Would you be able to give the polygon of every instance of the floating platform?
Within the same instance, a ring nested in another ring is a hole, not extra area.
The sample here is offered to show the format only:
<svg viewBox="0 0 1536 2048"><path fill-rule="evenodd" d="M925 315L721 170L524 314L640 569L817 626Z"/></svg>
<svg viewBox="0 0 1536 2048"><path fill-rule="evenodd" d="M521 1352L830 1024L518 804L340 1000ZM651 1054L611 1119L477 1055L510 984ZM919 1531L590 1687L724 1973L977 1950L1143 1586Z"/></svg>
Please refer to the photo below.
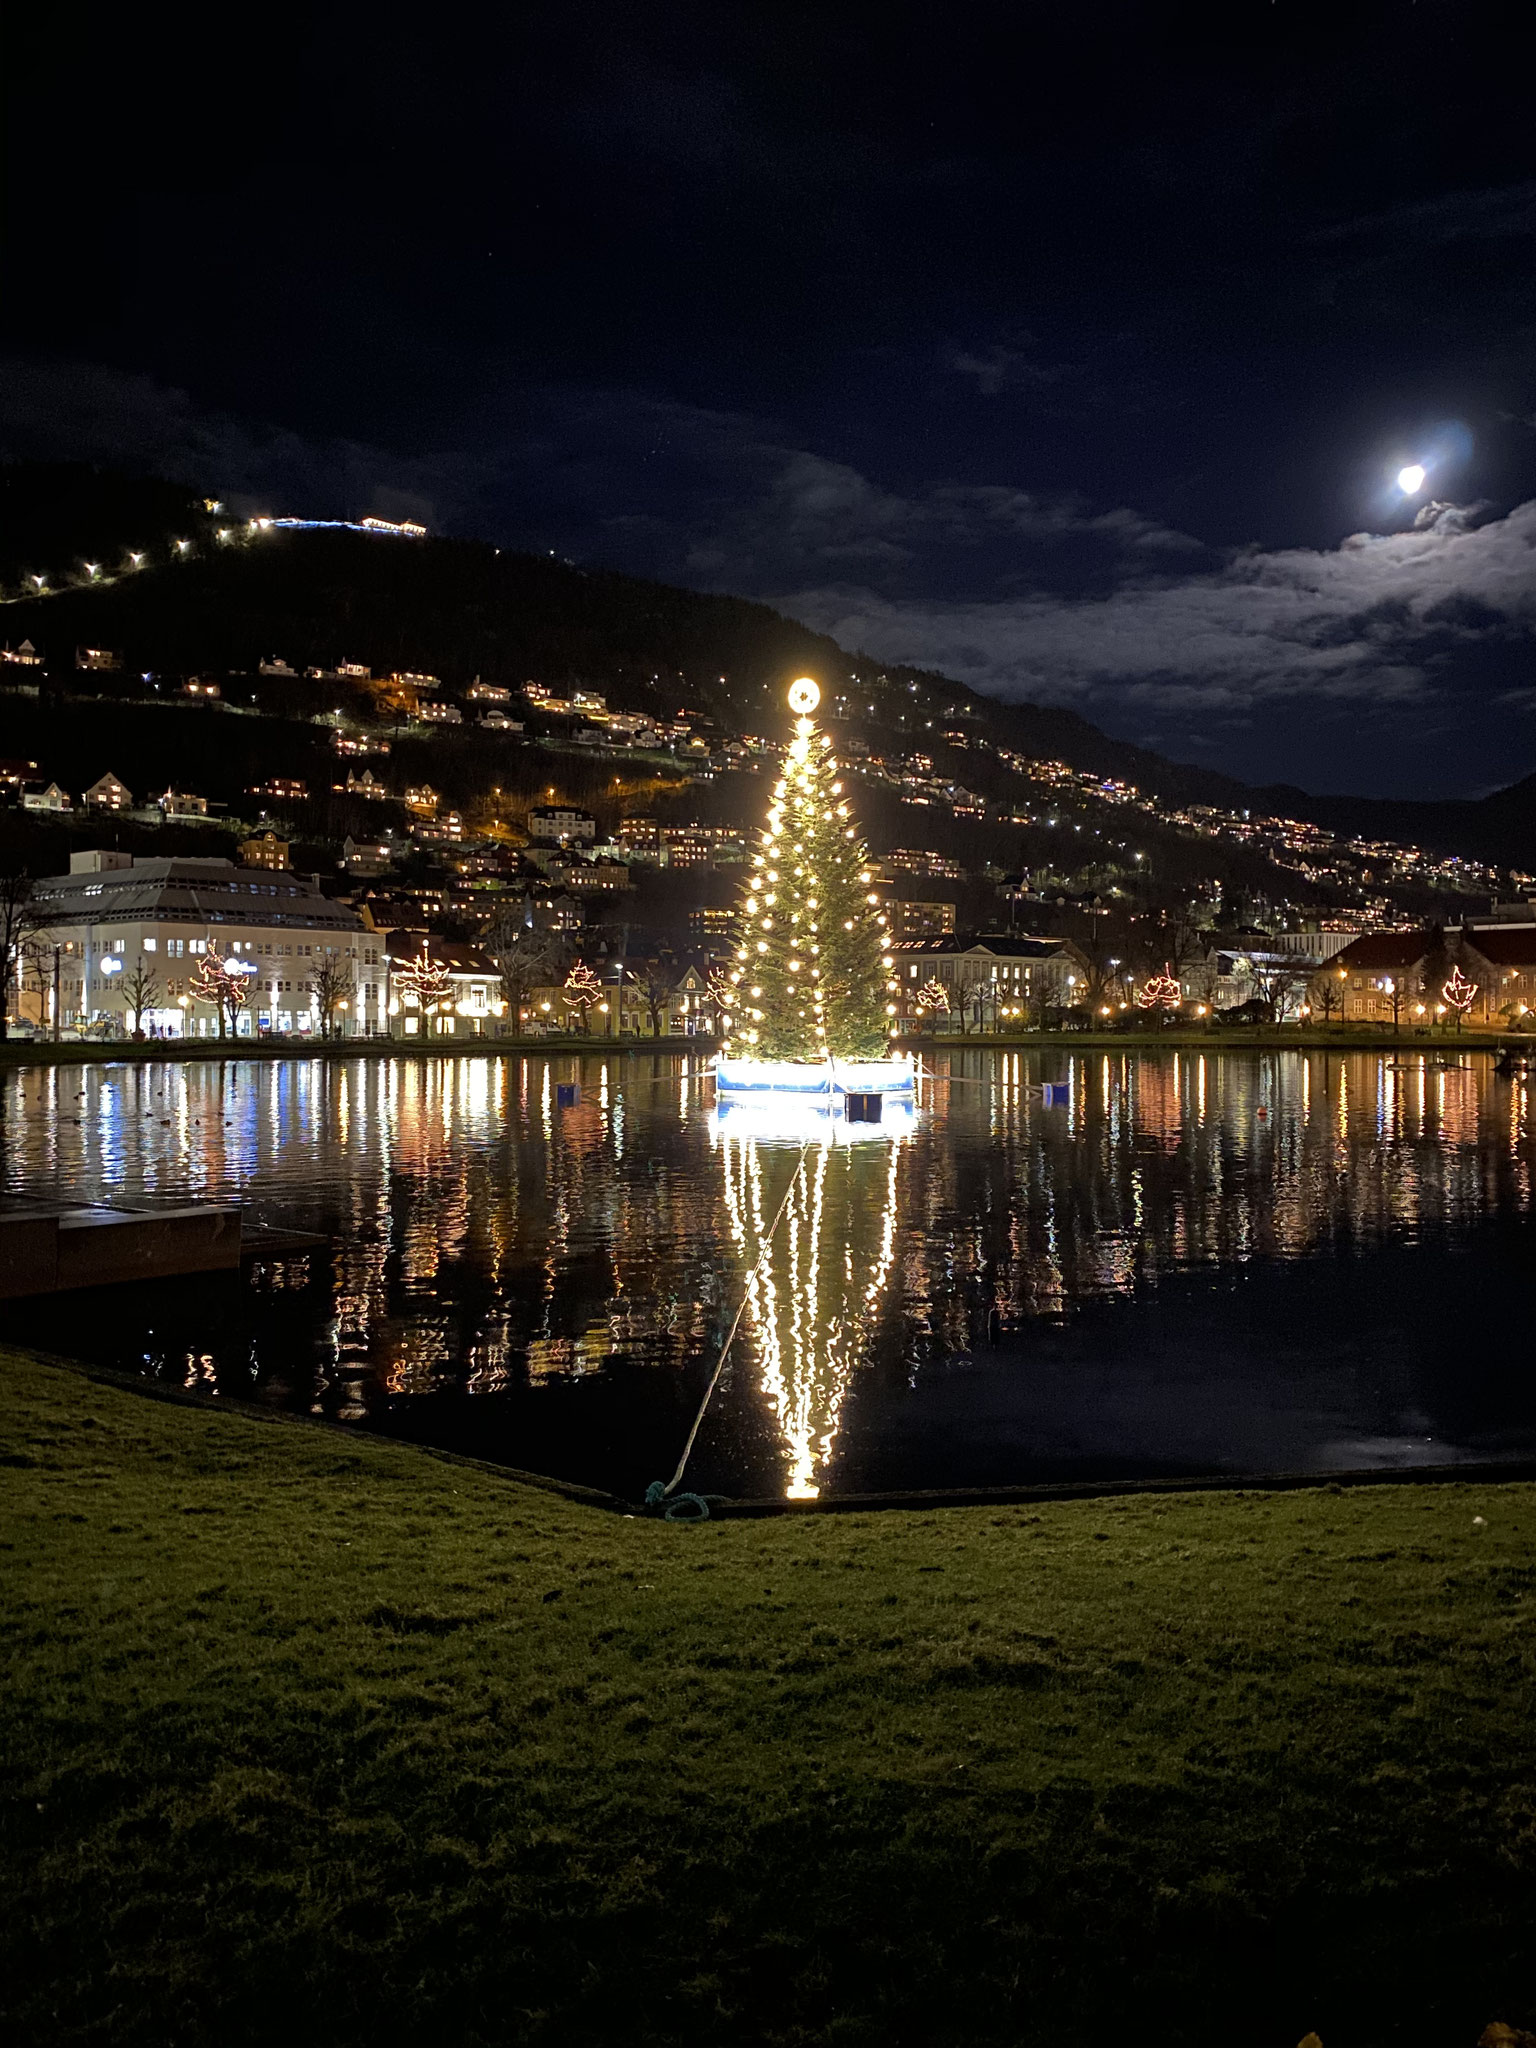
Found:
<svg viewBox="0 0 1536 2048"><path fill-rule="evenodd" d="M744 1099L782 1098L837 1107L849 1096L912 1098L916 1086L916 1066L909 1055L887 1060L807 1062L717 1058L713 1066L717 1088L722 1094Z"/></svg>

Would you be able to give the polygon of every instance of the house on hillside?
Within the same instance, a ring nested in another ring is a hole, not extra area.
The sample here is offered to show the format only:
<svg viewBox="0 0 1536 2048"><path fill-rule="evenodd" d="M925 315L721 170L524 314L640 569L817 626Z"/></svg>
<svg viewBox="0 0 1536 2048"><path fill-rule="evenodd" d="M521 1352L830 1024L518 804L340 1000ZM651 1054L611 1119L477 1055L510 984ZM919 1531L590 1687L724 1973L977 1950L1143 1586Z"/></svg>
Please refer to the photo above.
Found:
<svg viewBox="0 0 1536 2048"><path fill-rule="evenodd" d="M82 801L87 809L115 812L127 812L133 808L133 795L124 783L110 770L84 791Z"/></svg>
<svg viewBox="0 0 1536 2048"><path fill-rule="evenodd" d="M189 792L167 789L154 801L166 823L191 822L206 822L209 810L208 800L202 796Z"/></svg>
<svg viewBox="0 0 1536 2048"><path fill-rule="evenodd" d="M61 814L70 813L74 809L72 797L55 782L49 782L45 787L25 790L22 797L22 808L29 811Z"/></svg>
<svg viewBox="0 0 1536 2048"><path fill-rule="evenodd" d="M529 813L529 832L533 841L557 845L594 842L596 837L596 819L589 811L570 805L546 804L532 807Z"/></svg>

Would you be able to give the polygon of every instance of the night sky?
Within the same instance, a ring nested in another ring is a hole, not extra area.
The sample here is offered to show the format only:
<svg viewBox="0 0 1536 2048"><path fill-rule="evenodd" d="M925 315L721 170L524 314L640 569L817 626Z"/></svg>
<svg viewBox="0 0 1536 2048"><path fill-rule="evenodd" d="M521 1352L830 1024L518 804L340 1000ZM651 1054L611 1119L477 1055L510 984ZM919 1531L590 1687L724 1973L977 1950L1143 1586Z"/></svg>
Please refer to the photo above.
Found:
<svg viewBox="0 0 1536 2048"><path fill-rule="evenodd" d="M315 515L419 510L435 527L767 600L877 656L932 664L995 694L1071 704L1115 734L1255 780L1383 794L1473 795L1536 769L1536 129L1515 11L1467 4L1072 7L599 6L572 0L497 10L190 9L34 10L12 55L0 453L102 459L220 488L243 509ZM1411 460L1432 465L1425 495L1406 501L1390 480Z"/></svg>

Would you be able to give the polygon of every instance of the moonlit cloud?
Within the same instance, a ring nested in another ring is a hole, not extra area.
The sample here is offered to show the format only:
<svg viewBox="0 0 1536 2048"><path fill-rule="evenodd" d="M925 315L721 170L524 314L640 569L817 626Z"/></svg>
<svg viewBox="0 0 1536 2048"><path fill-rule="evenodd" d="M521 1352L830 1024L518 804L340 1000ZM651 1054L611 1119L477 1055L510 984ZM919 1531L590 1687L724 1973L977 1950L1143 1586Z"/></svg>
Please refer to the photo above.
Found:
<svg viewBox="0 0 1536 2048"><path fill-rule="evenodd" d="M253 509L318 514L407 511L435 526L670 581L763 599L864 654L932 669L1000 698L1071 705L1115 733L1248 776L1432 794L1484 783L1495 760L1515 779L1532 765L1531 639L1536 631L1536 500L1498 516L1487 506L1430 501L1409 532L1351 535L1331 549L1245 549L1225 555L1139 510L998 482L939 480L898 488L792 442L761 420L615 389L519 388L478 445L404 454L344 439L318 440L207 409L185 392L105 367L16 365L0 378L0 453L70 456L168 475Z"/></svg>
<svg viewBox="0 0 1536 2048"><path fill-rule="evenodd" d="M1423 530L1387 536L1356 534L1335 550L1243 551L1218 571L1130 585L1103 596L1074 601L1041 594L1018 600L925 604L832 585L780 595L782 608L844 642L879 656L938 668L997 696L1091 706L1101 703L1224 712L1281 698L1408 703L1434 694L1433 657L1441 640L1529 634L1536 623L1536 506L1536 500L1479 526L1445 520Z"/></svg>

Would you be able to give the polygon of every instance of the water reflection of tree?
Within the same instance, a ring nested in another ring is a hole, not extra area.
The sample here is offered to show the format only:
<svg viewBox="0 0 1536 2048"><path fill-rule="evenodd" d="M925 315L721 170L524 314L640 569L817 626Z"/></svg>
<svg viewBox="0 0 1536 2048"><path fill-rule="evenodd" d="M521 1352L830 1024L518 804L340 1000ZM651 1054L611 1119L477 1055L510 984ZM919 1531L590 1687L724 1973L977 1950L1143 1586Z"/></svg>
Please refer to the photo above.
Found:
<svg viewBox="0 0 1536 2048"><path fill-rule="evenodd" d="M862 1360L896 1250L898 1176L905 1145L901 1139L847 1144L818 1139L806 1149L722 1131L720 1140L726 1207L731 1234L747 1271L747 1327L756 1350L760 1376L786 1455L786 1494L792 1498L815 1498L833 1453L848 1387Z"/></svg>

